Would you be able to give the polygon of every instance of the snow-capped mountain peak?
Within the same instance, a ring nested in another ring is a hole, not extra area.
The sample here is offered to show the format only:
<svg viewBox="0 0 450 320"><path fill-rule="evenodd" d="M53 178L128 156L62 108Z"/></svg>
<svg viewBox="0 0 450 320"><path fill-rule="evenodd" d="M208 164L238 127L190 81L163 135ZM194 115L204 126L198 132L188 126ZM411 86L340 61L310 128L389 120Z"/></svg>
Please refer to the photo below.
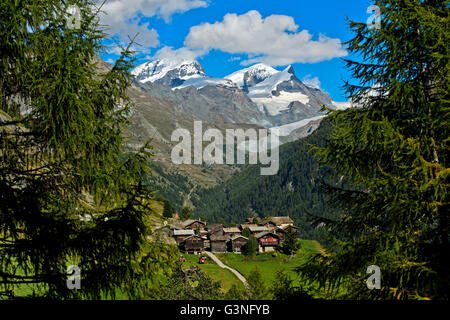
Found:
<svg viewBox="0 0 450 320"><path fill-rule="evenodd" d="M158 60L147 62L135 68L132 72L136 79L137 80L143 83L149 82L153 83L155 82L166 85L174 89L179 89L191 86L195 87L199 89L209 85L232 88L236 88L236 85L232 81L228 79L214 78L207 75L200 63L194 60L189 60L177 61L166 59L158 59Z"/></svg>
<svg viewBox="0 0 450 320"><path fill-rule="evenodd" d="M263 81L269 77L279 72L279 71L269 66L262 63L260 63L244 69L235 72L225 77L225 78L230 80L237 84L239 87L245 91L247 91L248 87L252 86Z"/></svg>
<svg viewBox="0 0 450 320"><path fill-rule="evenodd" d="M154 82L163 78L170 74L170 77L173 78L177 77L181 79L186 79L191 77L200 76L206 76L206 75L201 65L197 61L191 60L175 61L167 59L157 59L159 60L150 61L143 64L135 68L132 73L138 81L145 83L146 82Z"/></svg>
<svg viewBox="0 0 450 320"><path fill-rule="evenodd" d="M268 77L263 81L253 86L248 88L249 97L253 98L262 97L266 97L271 96L273 91L277 90L278 85L284 82L291 80L294 75L294 70L291 65L282 71L278 71Z"/></svg>

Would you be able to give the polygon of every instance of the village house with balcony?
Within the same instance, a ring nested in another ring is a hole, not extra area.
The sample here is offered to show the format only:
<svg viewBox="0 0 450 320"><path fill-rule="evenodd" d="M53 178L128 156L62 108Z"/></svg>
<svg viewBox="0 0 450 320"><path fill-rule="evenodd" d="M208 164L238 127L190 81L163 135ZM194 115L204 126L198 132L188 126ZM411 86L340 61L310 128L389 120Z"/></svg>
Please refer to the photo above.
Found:
<svg viewBox="0 0 450 320"><path fill-rule="evenodd" d="M258 234L255 236L258 242L259 248L259 252L270 252L278 250L279 247L281 243L281 237L275 233L269 232L265 231L267 232L262 232Z"/></svg>

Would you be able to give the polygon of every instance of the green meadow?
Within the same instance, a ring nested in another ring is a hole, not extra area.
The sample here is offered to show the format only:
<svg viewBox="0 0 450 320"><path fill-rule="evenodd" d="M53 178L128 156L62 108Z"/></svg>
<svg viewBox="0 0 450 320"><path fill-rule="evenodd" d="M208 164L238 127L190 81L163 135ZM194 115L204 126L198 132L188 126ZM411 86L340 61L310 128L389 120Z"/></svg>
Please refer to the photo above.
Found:
<svg viewBox="0 0 450 320"><path fill-rule="evenodd" d="M294 283L298 285L297 273L293 270L305 262L311 254L318 253L321 247L317 241L311 240L299 240L302 246L295 255L291 256L283 254L279 252L273 252L261 253L251 258L240 254L228 253L216 254L225 264L235 269L247 278L253 270L258 269L266 283L266 285L270 286L275 278L277 271L284 270L291 276L291 279L296 279Z"/></svg>

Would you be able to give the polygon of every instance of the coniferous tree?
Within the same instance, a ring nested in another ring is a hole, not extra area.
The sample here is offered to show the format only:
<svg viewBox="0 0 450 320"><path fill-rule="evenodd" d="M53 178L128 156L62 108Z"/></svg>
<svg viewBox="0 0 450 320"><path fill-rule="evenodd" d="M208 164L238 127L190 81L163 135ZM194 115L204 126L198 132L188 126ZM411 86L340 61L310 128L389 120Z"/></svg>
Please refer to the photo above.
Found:
<svg viewBox="0 0 450 320"><path fill-rule="evenodd" d="M288 228L285 234L284 240L281 246L281 250L286 254L291 255L295 254L299 248L297 234L292 228Z"/></svg>
<svg viewBox="0 0 450 320"><path fill-rule="evenodd" d="M119 286L131 296L142 296L148 288L152 274L170 265L170 250L158 243L148 246L149 227L147 223L152 197L142 182L148 171L149 152L147 147L138 152L125 149L122 131L127 125L130 106L126 91L130 84L130 70L134 60L128 46L113 67L103 68L97 57L106 50L101 43L105 36L99 24L97 15L98 9L88 0L33 0L16 1L6 0L0 2L0 261L0 296L12 297L19 291L29 290L31 296L98 298L114 294ZM81 278L81 290L70 290L67 285L67 265L78 265ZM68 23L67 8L75 4L80 10L81 23Z"/></svg>
<svg viewBox="0 0 450 320"><path fill-rule="evenodd" d="M175 210L171 204L169 200L164 199L163 202L164 203L163 210L163 216L166 218L172 218L175 211Z"/></svg>
<svg viewBox="0 0 450 320"><path fill-rule="evenodd" d="M335 288L342 284L347 285L348 295L353 298L384 298L407 299L421 298L448 299L450 284L448 203L449 167L449 56L450 30L448 1L424 0L378 0L374 2L381 8L381 28L369 28L365 23L349 22L356 36L348 43L350 52L362 58L358 61L347 60L347 65L359 82L358 86L346 82L346 89L355 107L345 111L332 112L329 118L333 125L333 133L327 147L314 149L322 164L334 170L336 177L347 183L345 189L339 182L326 188L334 195L334 203L345 212L338 221L325 221L333 237L328 240L328 249L298 270L306 279L317 280L324 286ZM371 264L381 268L381 289L367 290L366 279L370 276L365 272Z"/></svg>
<svg viewBox="0 0 450 320"><path fill-rule="evenodd" d="M247 279L249 300L263 300L268 299L269 293L269 291L266 285L258 268L255 268L255 269L251 271Z"/></svg>
<svg viewBox="0 0 450 320"><path fill-rule="evenodd" d="M241 289L235 284L232 285L232 286L227 292L224 297L225 300L244 300L247 298L247 294L245 290Z"/></svg>
<svg viewBox="0 0 450 320"><path fill-rule="evenodd" d="M304 291L303 288L295 286L293 281L289 275L285 270L280 270L276 272L275 278L270 289L272 295L275 300L297 300L301 299L304 300L308 300L312 297Z"/></svg>
<svg viewBox="0 0 450 320"><path fill-rule="evenodd" d="M244 254L249 257L253 257L258 251L258 243L256 238L252 235L251 234L248 238L247 244L245 245L244 250Z"/></svg>
<svg viewBox="0 0 450 320"><path fill-rule="evenodd" d="M191 209L187 207L184 207L182 210L182 211L180 216L181 220L188 220L191 216Z"/></svg>
<svg viewBox="0 0 450 320"><path fill-rule="evenodd" d="M242 234L242 236L249 238L251 234L251 232L249 228L247 227L245 228L244 228L241 234Z"/></svg>

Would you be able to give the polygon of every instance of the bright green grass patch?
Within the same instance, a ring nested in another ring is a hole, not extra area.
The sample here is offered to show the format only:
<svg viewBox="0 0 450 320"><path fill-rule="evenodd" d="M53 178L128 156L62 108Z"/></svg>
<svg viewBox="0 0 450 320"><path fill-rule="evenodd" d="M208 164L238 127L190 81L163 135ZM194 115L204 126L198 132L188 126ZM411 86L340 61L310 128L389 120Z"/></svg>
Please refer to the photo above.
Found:
<svg viewBox="0 0 450 320"><path fill-rule="evenodd" d="M205 264L198 264L200 255L185 254L183 256L186 258L186 262L183 264L183 268L189 268L194 266L198 266L202 272L203 272L215 281L220 281L222 290L225 294L233 285L237 285L240 289L244 289L242 282L230 271L226 269L221 268L208 257L207 256Z"/></svg>
<svg viewBox="0 0 450 320"><path fill-rule="evenodd" d="M297 241L300 243L301 249L302 251L310 253L319 253L321 249L321 246L319 242L315 240L305 240L301 239Z"/></svg>
<svg viewBox="0 0 450 320"><path fill-rule="evenodd" d="M301 247L295 255L291 256L283 254L279 252L273 253L267 253L257 254L254 258L249 258L239 254L228 253L216 254L218 258L222 260L227 265L237 270L247 278L253 270L258 269L261 274L263 279L268 287L271 287L275 279L276 273L280 270L284 270L294 281L293 286L300 286L315 298L320 298L325 299L329 298L327 293L322 290L318 291L316 284L306 284L306 281L300 280L297 273L294 270L305 263L313 254L319 253L322 249L319 242L312 240L299 240ZM338 290L339 294L345 292L345 288L341 286Z"/></svg>
<svg viewBox="0 0 450 320"><path fill-rule="evenodd" d="M252 258L249 258L239 254L230 253L218 254L217 255L225 264L237 270L247 278L253 270L257 268L261 274L267 286L271 286L275 279L276 273L280 270L285 270L294 281L294 285L305 285L298 280L298 276L294 269L304 264L311 255L319 252L321 248L319 242L312 240L299 240L302 248L293 256L286 255L279 252L273 253L265 253L259 254Z"/></svg>
<svg viewBox="0 0 450 320"><path fill-rule="evenodd" d="M306 261L306 255L299 253L293 257L278 253L275 258L271 253L266 253L258 255L253 258L248 258L239 254L225 253L216 255L227 265L235 269L247 278L253 270L257 268L268 286L270 286L275 278L276 272L283 269L289 273L292 279L297 278L297 274L294 272L294 268L297 267Z"/></svg>

